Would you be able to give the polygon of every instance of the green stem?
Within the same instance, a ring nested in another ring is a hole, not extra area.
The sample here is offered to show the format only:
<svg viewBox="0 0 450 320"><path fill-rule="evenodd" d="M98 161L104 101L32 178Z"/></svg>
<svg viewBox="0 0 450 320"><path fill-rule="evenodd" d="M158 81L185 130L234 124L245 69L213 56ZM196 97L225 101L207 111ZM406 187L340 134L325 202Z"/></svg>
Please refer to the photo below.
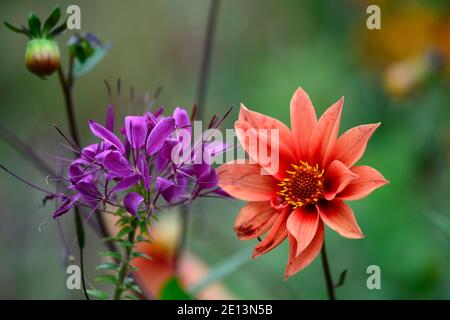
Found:
<svg viewBox="0 0 450 320"><path fill-rule="evenodd" d="M132 219L131 224L131 230L128 234L128 241L132 244L126 247L125 258L120 269L119 274L118 282L115 289L114 296L113 300L120 300L123 292L125 289L125 281L127 277L129 270L129 266L134 245L135 241L135 237L137 224L136 223L136 219Z"/></svg>
<svg viewBox="0 0 450 320"><path fill-rule="evenodd" d="M336 299L335 295L334 286L330 269L327 255L325 245L325 240L324 240L321 251L322 264L326 283L328 296L329 300L334 300Z"/></svg>

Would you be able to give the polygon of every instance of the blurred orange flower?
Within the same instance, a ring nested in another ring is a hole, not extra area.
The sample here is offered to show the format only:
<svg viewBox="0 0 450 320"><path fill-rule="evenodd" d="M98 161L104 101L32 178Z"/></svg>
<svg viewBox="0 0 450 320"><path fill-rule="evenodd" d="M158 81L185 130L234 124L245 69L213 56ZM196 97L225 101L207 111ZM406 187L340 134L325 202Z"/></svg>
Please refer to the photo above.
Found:
<svg viewBox="0 0 450 320"><path fill-rule="evenodd" d="M353 211L344 201L361 199L388 182L379 172L371 167L354 165L363 155L367 142L380 124L370 124L354 127L338 137L343 102L343 98L334 104L317 120L315 110L307 94L300 87L292 98L290 107L291 117L291 129L279 121L266 115L251 111L242 105L235 127L238 138L248 155L256 164L233 161L219 167L219 185L228 193L238 199L249 201L240 211L234 227L239 239L254 239L268 232L267 236L254 248L253 258L263 255L276 247L288 237L290 245L290 253L285 272L285 279L309 265L315 258L321 249L324 238L324 223L344 237L351 238L360 238L364 237L355 219ZM247 137L255 136L261 149L261 144L269 141L267 133L272 130L277 130L279 134L279 169L263 175L260 170L269 172L270 166L261 159L257 148L251 146Z"/></svg>

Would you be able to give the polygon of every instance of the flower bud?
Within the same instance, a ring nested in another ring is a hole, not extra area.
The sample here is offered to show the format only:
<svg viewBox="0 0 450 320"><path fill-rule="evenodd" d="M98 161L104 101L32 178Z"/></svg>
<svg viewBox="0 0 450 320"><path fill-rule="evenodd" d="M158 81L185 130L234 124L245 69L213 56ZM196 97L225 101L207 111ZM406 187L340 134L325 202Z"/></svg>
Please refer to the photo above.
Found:
<svg viewBox="0 0 450 320"><path fill-rule="evenodd" d="M31 40L28 42L25 54L25 63L27 68L33 73L41 77L45 77L51 75L60 65L60 54L58 45L56 41L49 39L40 38L36 38Z"/></svg>

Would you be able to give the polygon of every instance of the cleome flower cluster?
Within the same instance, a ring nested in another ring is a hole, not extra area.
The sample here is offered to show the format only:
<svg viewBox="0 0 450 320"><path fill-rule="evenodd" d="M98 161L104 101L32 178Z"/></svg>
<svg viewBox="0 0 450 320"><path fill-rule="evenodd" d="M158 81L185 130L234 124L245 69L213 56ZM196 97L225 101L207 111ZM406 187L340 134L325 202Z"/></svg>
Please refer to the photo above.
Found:
<svg viewBox="0 0 450 320"><path fill-rule="evenodd" d="M126 116L119 136L114 133L114 125L115 119L113 106L109 106L105 126L93 121L89 121L89 126L93 135L100 139L99 143L92 144L77 150L78 158L70 163L67 175L64 179L68 184L67 193L59 195L61 203L52 216L56 218L67 212L75 205L80 205L91 209L88 219L96 210L109 205L125 208L129 213L139 218L145 214L148 218L154 209L186 203L203 196L221 196L226 194L217 186L218 177L210 159L226 150L226 144L208 141L208 136L204 133L193 142L191 123L188 113L185 109L177 107L171 116L164 116L162 107L154 112L147 112L141 116Z"/></svg>

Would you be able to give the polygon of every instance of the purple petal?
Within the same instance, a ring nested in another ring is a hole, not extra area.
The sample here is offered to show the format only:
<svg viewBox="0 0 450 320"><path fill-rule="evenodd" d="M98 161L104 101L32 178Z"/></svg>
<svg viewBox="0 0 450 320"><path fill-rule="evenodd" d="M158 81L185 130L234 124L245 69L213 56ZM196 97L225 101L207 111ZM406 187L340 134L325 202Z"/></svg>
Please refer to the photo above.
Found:
<svg viewBox="0 0 450 320"><path fill-rule="evenodd" d="M80 197L80 195L78 194L76 194L71 197L67 198L61 205L53 214L53 218L56 218L66 213L73 207L76 202Z"/></svg>
<svg viewBox="0 0 450 320"><path fill-rule="evenodd" d="M129 176L121 180L111 189L110 194L114 192L123 191L121 190L126 190L135 185L140 181L140 175L136 174L135 175Z"/></svg>
<svg viewBox="0 0 450 320"><path fill-rule="evenodd" d="M198 185L200 190L209 189L217 186L218 182L218 177L215 170L213 169L210 170L210 171L205 174L202 175L197 181Z"/></svg>
<svg viewBox="0 0 450 320"><path fill-rule="evenodd" d="M124 177L128 176L133 173L133 170L127 159L124 157L117 151L111 151L105 155L102 162L103 166L108 170L110 174L114 175L117 177Z"/></svg>
<svg viewBox="0 0 450 320"><path fill-rule="evenodd" d="M126 210L135 216L138 217L138 211L139 207L144 200L144 199L139 193L135 192L130 192L125 196L124 201L124 206Z"/></svg>
<svg viewBox="0 0 450 320"><path fill-rule="evenodd" d="M111 143L114 146L123 154L125 153L125 149L121 141L117 136L107 129L96 122L91 120L90 119L89 124L90 128L93 134L107 142Z"/></svg>
<svg viewBox="0 0 450 320"><path fill-rule="evenodd" d="M145 157L142 157L139 162L139 170L141 174L141 176L144 182L144 186L146 189L146 190L150 191L151 185L151 177L150 177L147 163Z"/></svg>
<svg viewBox="0 0 450 320"><path fill-rule="evenodd" d="M214 142L207 143L205 147L205 150L213 157L222 153L227 150L228 146L224 143L220 141L212 141Z"/></svg>
<svg viewBox="0 0 450 320"><path fill-rule="evenodd" d="M114 113L114 107L111 103L111 105L109 105L107 110L106 125L106 129L112 132L114 132L114 122L115 118Z"/></svg>
<svg viewBox="0 0 450 320"><path fill-rule="evenodd" d="M80 181L74 185L75 189L84 197L92 199L96 199L101 198L101 195L98 190L95 184L93 183L88 182L84 181Z"/></svg>
<svg viewBox="0 0 450 320"><path fill-rule="evenodd" d="M147 129L146 118L141 116L127 116L125 119L125 123L126 135L129 142L132 145L134 149L139 149L144 146L147 135Z"/></svg>
<svg viewBox="0 0 450 320"><path fill-rule="evenodd" d="M175 120L176 126L179 129L183 128L184 129L189 130L190 133L191 131L191 125L190 118L186 110L182 108L178 107L176 107L174 111L173 116Z"/></svg>
<svg viewBox="0 0 450 320"><path fill-rule="evenodd" d="M167 117L158 122L154 129L150 133L147 142L146 148L148 155L152 155L159 151L163 144L165 140L171 136L175 129L175 120L171 117Z"/></svg>
<svg viewBox="0 0 450 320"><path fill-rule="evenodd" d="M171 202L176 201L180 199L184 196L186 196L185 190L188 182L188 178L181 175L177 175L177 181L175 182L159 176L156 180L156 187L166 201Z"/></svg>

